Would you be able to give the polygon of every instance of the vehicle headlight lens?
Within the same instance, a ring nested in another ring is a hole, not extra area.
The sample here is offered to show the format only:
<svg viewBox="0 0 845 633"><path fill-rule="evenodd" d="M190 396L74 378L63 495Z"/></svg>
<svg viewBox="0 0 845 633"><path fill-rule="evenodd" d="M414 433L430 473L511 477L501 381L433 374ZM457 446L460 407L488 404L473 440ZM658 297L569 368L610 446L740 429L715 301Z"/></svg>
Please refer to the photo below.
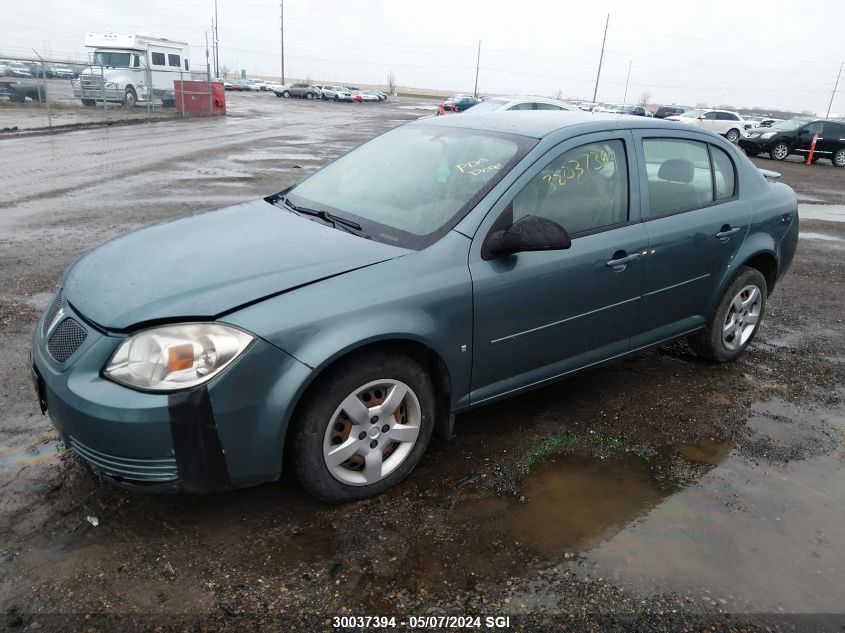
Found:
<svg viewBox="0 0 845 633"><path fill-rule="evenodd" d="M171 391L200 385L210 380L235 360L254 341L254 336L233 327L215 323L195 323L159 327L139 332L131 336L121 343L104 369L105 375L112 380L129 387L154 391Z"/></svg>
<svg viewBox="0 0 845 633"><path fill-rule="evenodd" d="M761 135L762 140L763 139L768 139L774 137L776 134L776 132L768 132Z"/></svg>
<svg viewBox="0 0 845 633"><path fill-rule="evenodd" d="M118 84L115 82L109 82L105 83L105 88L110 89L114 89L118 88Z"/></svg>

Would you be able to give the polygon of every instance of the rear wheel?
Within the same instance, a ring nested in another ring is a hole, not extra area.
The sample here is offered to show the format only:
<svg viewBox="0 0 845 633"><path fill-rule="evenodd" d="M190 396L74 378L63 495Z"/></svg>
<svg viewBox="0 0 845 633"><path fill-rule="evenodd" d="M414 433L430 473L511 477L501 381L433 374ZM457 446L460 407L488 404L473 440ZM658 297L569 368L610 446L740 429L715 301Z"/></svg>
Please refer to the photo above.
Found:
<svg viewBox="0 0 845 633"><path fill-rule="evenodd" d="M314 98L314 94L310 92L309 92L305 94L306 99L311 100Z"/></svg>
<svg viewBox="0 0 845 633"><path fill-rule="evenodd" d="M833 155L832 162L835 167L845 168L845 148L841 148Z"/></svg>
<svg viewBox="0 0 845 633"><path fill-rule="evenodd" d="M732 143L736 143L740 137L740 132L736 129L730 129L725 136L727 140Z"/></svg>
<svg viewBox="0 0 845 633"><path fill-rule="evenodd" d="M789 146L785 143L781 142L774 145L771 149L769 153L771 158L775 160L782 161L786 159L789 154Z"/></svg>
<svg viewBox="0 0 845 633"><path fill-rule="evenodd" d="M372 351L340 361L315 383L298 409L290 458L303 487L314 496L326 502L338 503L354 501L380 494L393 486L410 473L425 451L434 429L435 395L431 380L420 364L405 355L384 351Z"/></svg>
<svg viewBox="0 0 845 633"><path fill-rule="evenodd" d="M741 268L734 280L725 292L707 327L689 338L690 344L699 355L706 359L721 362L732 361L742 354L754 338L764 315L767 297L767 287L765 279L759 270L747 266Z"/></svg>

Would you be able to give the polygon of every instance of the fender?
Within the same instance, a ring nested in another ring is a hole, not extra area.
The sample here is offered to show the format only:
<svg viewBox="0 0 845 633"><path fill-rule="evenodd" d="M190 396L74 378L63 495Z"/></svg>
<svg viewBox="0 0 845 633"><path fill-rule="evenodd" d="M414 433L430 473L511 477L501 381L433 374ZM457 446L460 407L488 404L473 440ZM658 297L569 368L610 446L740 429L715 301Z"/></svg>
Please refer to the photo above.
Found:
<svg viewBox="0 0 845 633"><path fill-rule="evenodd" d="M426 249L426 257L416 257L414 253L339 275L271 298L225 316L221 320L253 332L313 370L306 380L310 382L335 360L363 346L381 341L398 340L419 343L436 353L446 366L451 381L452 409L460 408L468 398L472 355L472 286L467 261L470 239L454 230Z"/></svg>
<svg viewBox="0 0 845 633"><path fill-rule="evenodd" d="M757 256L762 254L771 256L778 262L777 245L770 234L757 231L751 231L719 282L714 293L710 298L708 303L709 307L708 313L715 309L739 269L747 262Z"/></svg>

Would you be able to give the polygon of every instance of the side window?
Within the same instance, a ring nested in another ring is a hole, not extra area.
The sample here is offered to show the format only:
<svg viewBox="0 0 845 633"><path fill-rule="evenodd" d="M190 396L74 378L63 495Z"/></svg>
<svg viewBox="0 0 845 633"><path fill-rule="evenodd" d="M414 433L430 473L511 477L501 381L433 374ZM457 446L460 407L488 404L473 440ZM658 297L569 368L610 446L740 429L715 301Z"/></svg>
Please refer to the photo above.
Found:
<svg viewBox="0 0 845 633"><path fill-rule="evenodd" d="M187 58L185 58L184 61L184 67L185 71L189 71L189 62Z"/></svg>
<svg viewBox="0 0 845 633"><path fill-rule="evenodd" d="M619 139L581 146L566 152L552 160L512 201L514 222L528 215L540 216L554 221L563 226L572 235L625 222L628 218L628 185L627 164L624 144Z"/></svg>
<svg viewBox="0 0 845 633"><path fill-rule="evenodd" d="M152 65L161 66L166 66L165 57L164 53L153 52L151 54L151 61Z"/></svg>
<svg viewBox="0 0 845 633"><path fill-rule="evenodd" d="M541 103L537 103L536 106L537 106L537 110L551 110L558 111L562 109L558 106L553 104Z"/></svg>
<svg viewBox="0 0 845 633"><path fill-rule="evenodd" d="M806 133L812 135L817 132L822 133L823 123L821 122L813 122L802 129L802 133Z"/></svg>
<svg viewBox="0 0 845 633"><path fill-rule="evenodd" d="M168 54L167 58L169 66L179 68L181 65L181 60L179 55L172 54Z"/></svg>
<svg viewBox="0 0 845 633"><path fill-rule="evenodd" d="M714 112L709 112L705 114L703 118L706 120L717 120L718 118L718 114L720 113Z"/></svg>
<svg viewBox="0 0 845 633"><path fill-rule="evenodd" d="M649 217L657 217L696 207L713 201L713 188L712 175L707 145L702 142L678 139L644 139L643 144L647 173L650 210Z"/></svg>
<svg viewBox="0 0 845 633"><path fill-rule="evenodd" d="M736 174L733 162L724 150L712 145L710 147L712 157L716 189L716 199L721 200L733 197L735 193L736 179Z"/></svg>
<svg viewBox="0 0 845 633"><path fill-rule="evenodd" d="M845 140L845 125L836 123L825 123L825 134L832 139Z"/></svg>
<svg viewBox="0 0 845 633"><path fill-rule="evenodd" d="M536 104L532 103L518 103L507 109L510 111L519 111L532 110L536 109Z"/></svg>
<svg viewBox="0 0 845 633"><path fill-rule="evenodd" d="M133 68L137 68L141 67L140 59L139 55L133 55L132 58L132 66Z"/></svg>

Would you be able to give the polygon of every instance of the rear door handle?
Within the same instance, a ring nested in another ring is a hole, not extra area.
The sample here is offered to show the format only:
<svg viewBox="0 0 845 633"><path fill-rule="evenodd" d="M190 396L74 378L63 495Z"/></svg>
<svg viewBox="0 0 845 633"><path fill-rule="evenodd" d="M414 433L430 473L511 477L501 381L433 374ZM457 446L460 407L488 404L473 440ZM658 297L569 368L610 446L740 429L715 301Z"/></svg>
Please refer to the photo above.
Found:
<svg viewBox="0 0 845 633"><path fill-rule="evenodd" d="M627 256L624 251L614 253L614 258L606 262L606 266L610 268L619 268L624 267L628 264L633 262L640 257L640 253L634 253Z"/></svg>
<svg viewBox="0 0 845 633"><path fill-rule="evenodd" d="M739 227L730 228L729 225L725 225L720 232L719 232L714 236L720 239L725 239L735 234L739 233L742 229Z"/></svg>

